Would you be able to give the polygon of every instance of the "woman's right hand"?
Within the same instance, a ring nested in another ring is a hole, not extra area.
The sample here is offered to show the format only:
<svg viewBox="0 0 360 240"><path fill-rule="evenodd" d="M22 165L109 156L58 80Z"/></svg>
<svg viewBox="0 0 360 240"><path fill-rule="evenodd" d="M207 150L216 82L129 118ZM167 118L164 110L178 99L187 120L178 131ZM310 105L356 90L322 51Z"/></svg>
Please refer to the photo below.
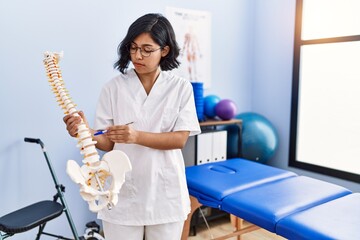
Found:
<svg viewBox="0 0 360 240"><path fill-rule="evenodd" d="M63 119L64 123L66 124L66 128L70 136L75 137L77 136L78 128L78 127L82 120L84 121L86 125L88 125L84 114L82 111L80 111L78 112L66 115Z"/></svg>

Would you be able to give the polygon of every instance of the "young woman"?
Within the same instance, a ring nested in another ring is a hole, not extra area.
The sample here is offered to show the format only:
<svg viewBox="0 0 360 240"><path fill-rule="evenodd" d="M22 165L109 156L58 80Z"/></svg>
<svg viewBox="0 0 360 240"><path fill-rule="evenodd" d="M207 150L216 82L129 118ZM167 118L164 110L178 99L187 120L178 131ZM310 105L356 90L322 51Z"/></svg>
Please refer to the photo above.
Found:
<svg viewBox="0 0 360 240"><path fill-rule="evenodd" d="M184 221L190 211L190 205L181 150L184 146L189 136L200 133L195 107L192 87L190 82L174 75L167 71L178 67L179 63L176 58L179 54L179 49L172 26L166 18L159 14L148 14L139 18L129 27L128 32L118 48L119 59L114 66L122 73L105 84L101 92L96 112L95 129L108 129L106 134L95 137L98 149L105 151L116 149L124 151L128 156L132 165L132 171L126 175L126 180L120 191L118 204L111 210L103 209L97 216L102 219L106 240L143 240L144 235L146 240L180 240ZM70 136L76 136L77 126L81 121L78 117L68 115L63 118ZM130 61L135 68L128 69ZM80 112L80 116L85 119L84 113Z"/></svg>

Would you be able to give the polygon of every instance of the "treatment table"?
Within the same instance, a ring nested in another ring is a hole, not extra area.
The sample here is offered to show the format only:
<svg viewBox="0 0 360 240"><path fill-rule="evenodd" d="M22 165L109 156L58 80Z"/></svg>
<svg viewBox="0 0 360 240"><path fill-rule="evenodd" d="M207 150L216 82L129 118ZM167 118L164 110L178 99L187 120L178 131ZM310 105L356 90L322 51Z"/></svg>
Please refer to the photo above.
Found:
<svg viewBox="0 0 360 240"><path fill-rule="evenodd" d="M191 198L192 210L185 224L182 239L187 239L192 215L196 209L202 205L219 209L254 224L246 228L237 227L235 232L216 238L218 240L240 235L259 228L263 228L269 231L290 239L360 239L360 193L354 193L343 187L323 181L304 176L300 176L290 171L280 169L240 158L236 158L225 161L187 167L186 172L188 187Z"/></svg>

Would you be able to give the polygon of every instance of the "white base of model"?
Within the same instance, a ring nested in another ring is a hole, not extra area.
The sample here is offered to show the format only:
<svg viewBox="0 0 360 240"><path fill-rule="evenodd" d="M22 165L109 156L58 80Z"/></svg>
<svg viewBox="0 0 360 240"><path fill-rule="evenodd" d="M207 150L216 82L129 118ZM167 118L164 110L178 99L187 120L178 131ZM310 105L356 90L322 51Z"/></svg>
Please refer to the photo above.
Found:
<svg viewBox="0 0 360 240"><path fill-rule="evenodd" d="M113 206L117 204L119 191L122 185L125 181L125 173L131 170L131 164L126 154L118 150L114 150L107 153L103 156L102 160L98 162L97 166L90 166L84 165L80 167L75 160L69 160L67 163L67 173L75 183L79 184L80 188L80 194L84 200L88 202L90 211L97 212L106 206ZM112 178L111 184L108 189L104 189L106 179L109 179ZM99 186L94 176L96 172L98 179L101 185Z"/></svg>

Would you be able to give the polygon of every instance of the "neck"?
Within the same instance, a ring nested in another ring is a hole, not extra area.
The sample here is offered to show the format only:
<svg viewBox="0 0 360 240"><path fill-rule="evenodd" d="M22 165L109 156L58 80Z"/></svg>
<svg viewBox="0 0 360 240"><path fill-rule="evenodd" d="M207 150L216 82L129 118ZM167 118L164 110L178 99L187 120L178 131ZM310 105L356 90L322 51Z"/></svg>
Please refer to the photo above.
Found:
<svg viewBox="0 0 360 240"><path fill-rule="evenodd" d="M143 74L136 73L145 90L147 94L149 94L158 77L160 74L160 68L159 68L154 71L149 73Z"/></svg>

